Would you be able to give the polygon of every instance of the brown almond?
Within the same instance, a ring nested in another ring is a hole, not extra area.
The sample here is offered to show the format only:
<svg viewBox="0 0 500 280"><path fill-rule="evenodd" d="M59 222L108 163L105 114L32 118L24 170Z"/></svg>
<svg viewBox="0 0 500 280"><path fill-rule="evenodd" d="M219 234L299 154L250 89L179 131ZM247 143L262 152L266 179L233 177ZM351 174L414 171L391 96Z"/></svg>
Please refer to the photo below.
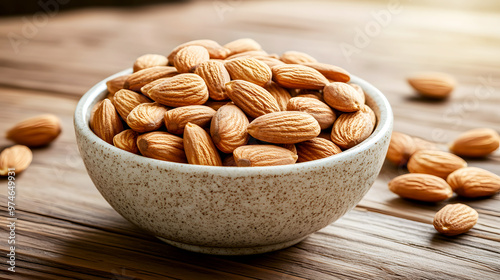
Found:
<svg viewBox="0 0 500 280"><path fill-rule="evenodd" d="M158 66L167 66L168 62L168 59L163 55L155 54L146 54L137 58L133 66L133 72L136 72L144 69L153 67Z"/></svg>
<svg viewBox="0 0 500 280"><path fill-rule="evenodd" d="M233 154L230 154L226 156L222 162L222 165L228 167L237 167Z"/></svg>
<svg viewBox="0 0 500 280"><path fill-rule="evenodd" d="M339 82L333 82L324 87L323 94L326 103L335 109L344 112L354 112L360 110L362 105L364 105L364 103L356 89L348 84Z"/></svg>
<svg viewBox="0 0 500 280"><path fill-rule="evenodd" d="M366 98L365 93L361 86L358 85L353 83L348 84L355 89L356 89L356 90L359 94L361 100L364 105L366 102Z"/></svg>
<svg viewBox="0 0 500 280"><path fill-rule="evenodd" d="M114 106L109 99L105 99L101 102L100 102L93 114L91 126L92 129L97 136L109 144L113 144L113 137L117 134L123 131L123 125L121 120Z"/></svg>
<svg viewBox="0 0 500 280"><path fill-rule="evenodd" d="M426 174L404 174L391 180L388 184L390 190L401 197L411 199L428 202L436 202L445 200L449 198L454 194L451 188L445 180L437 176Z"/></svg>
<svg viewBox="0 0 500 280"><path fill-rule="evenodd" d="M187 106L180 107L167 111L164 115L164 121L168 132L175 134L184 134L184 129L187 123L191 123L203 127L207 127L212 119L216 112L215 110L207 106L201 105L191 105Z"/></svg>
<svg viewBox="0 0 500 280"><path fill-rule="evenodd" d="M191 105L199 105L203 104L207 101L209 96L207 87L203 79L198 75L190 73L183 74L180 74L170 78L164 82L155 86L149 90L148 94L152 99L161 104L172 107L177 107Z"/></svg>
<svg viewBox="0 0 500 280"><path fill-rule="evenodd" d="M138 132L135 131L131 129L128 129L121 132L114 136L113 141L114 146L123 150L127 151L131 153L138 154L139 152L137 145L137 139L139 135Z"/></svg>
<svg viewBox="0 0 500 280"><path fill-rule="evenodd" d="M130 128L137 132L142 133L160 129L163 124L163 118L167 110L162 104L156 103L144 103L137 106L130 112L126 120L126 121Z"/></svg>
<svg viewBox="0 0 500 280"><path fill-rule="evenodd" d="M310 63L317 62L317 60L311 56L305 53L297 51L287 51L281 55L280 60L288 64L293 64Z"/></svg>
<svg viewBox="0 0 500 280"><path fill-rule="evenodd" d="M298 157L298 162L305 162L324 158L329 157L342 152L340 148L331 141L318 137L302 142L296 144L297 151Z"/></svg>
<svg viewBox="0 0 500 280"><path fill-rule="evenodd" d="M150 99L143 95L127 89L122 89L117 92L114 97L114 105L117 111L124 121L126 120L129 114L134 108L143 103L149 103L153 102Z"/></svg>
<svg viewBox="0 0 500 280"><path fill-rule="evenodd" d="M500 144L500 136L495 130L488 128L478 128L467 131L459 136L451 143L450 147L450 151L460 156L475 157L483 157L487 156L497 150Z"/></svg>
<svg viewBox="0 0 500 280"><path fill-rule="evenodd" d="M226 92L231 100L248 115L255 118L268 113L279 112L280 110L279 106L275 98L265 89L253 83L242 80L234 80L226 85Z"/></svg>
<svg viewBox="0 0 500 280"><path fill-rule="evenodd" d="M247 129L249 122L244 112L235 105L229 104L221 107L215 114L211 121L210 132L214 143L221 152L226 153L232 153L237 148L243 145L246 145L249 139Z"/></svg>
<svg viewBox="0 0 500 280"><path fill-rule="evenodd" d="M257 139L271 143L282 144L294 144L312 139L319 135L321 129L319 124L316 119L309 114L304 112L292 111L285 111L266 114L257 118L250 123L248 127L248 133L253 137Z"/></svg>
<svg viewBox="0 0 500 280"><path fill-rule="evenodd" d="M288 102L292 97L288 91L280 86L276 83L272 81L271 81L267 84L266 84L265 88L276 100L279 107L281 111L286 111Z"/></svg>
<svg viewBox="0 0 500 280"><path fill-rule="evenodd" d="M228 43L224 46L225 48L230 50L230 56L232 55L250 51L258 51L262 49L260 44L255 41L255 40L248 38L241 38Z"/></svg>
<svg viewBox="0 0 500 280"><path fill-rule="evenodd" d="M287 105L287 111L299 111L308 113L314 117L318 122L322 130L332 127L333 124L336 118L336 115L332 109L326 104L318 100L311 98L295 97L290 99Z"/></svg>
<svg viewBox="0 0 500 280"><path fill-rule="evenodd" d="M368 115L371 121L374 126L377 124L377 118L374 111L368 106L368 105L365 104L361 105L361 109L358 111L364 113Z"/></svg>
<svg viewBox="0 0 500 280"><path fill-rule="evenodd" d="M187 161L184 149L183 139L180 137L171 134L167 132L155 131L140 135L137 140L137 145L140 152L144 156L160 160L182 163L186 163Z"/></svg>
<svg viewBox="0 0 500 280"><path fill-rule="evenodd" d="M295 64L285 64L283 65L277 65L272 68L273 80L281 86L286 88L303 89L323 89L329 82L321 73L314 69L303 65Z"/></svg>
<svg viewBox="0 0 500 280"><path fill-rule="evenodd" d="M450 75L444 73L436 72L425 72L423 73L416 74L408 78L409 84L419 93L423 96L436 99L442 99L448 97L456 86L456 82L454 78Z"/></svg>
<svg viewBox="0 0 500 280"><path fill-rule="evenodd" d="M437 146L433 143L418 137L413 137L413 138L416 148L415 152L422 150L439 150Z"/></svg>
<svg viewBox="0 0 500 280"><path fill-rule="evenodd" d="M196 40L187 42L176 47L171 52L168 57L169 62L170 66L174 64L174 59L178 52L185 47L190 46L201 46L205 48L209 52L210 58L215 59L225 59L229 55L230 51L229 49L223 47L213 40L203 39L201 40Z"/></svg>
<svg viewBox="0 0 500 280"><path fill-rule="evenodd" d="M257 50L255 51L248 51L240 53L235 54L227 57L226 60L226 61L230 61L230 60L243 58L258 57L265 56L270 57L265 51L261 50Z"/></svg>
<svg viewBox="0 0 500 280"><path fill-rule="evenodd" d="M124 88L134 91L139 91L145 85L155 80L162 78L172 77L178 74L178 73L175 67L165 66L156 66L140 70L130 75L127 79L124 84Z"/></svg>
<svg viewBox="0 0 500 280"><path fill-rule="evenodd" d="M348 149L353 147L357 145L369 137L374 129L374 125L369 115L360 111L357 112L341 114L336 120L333 126L331 135L331 139L335 144L344 149Z"/></svg>
<svg viewBox="0 0 500 280"><path fill-rule="evenodd" d="M174 59L174 65L179 73L187 73L194 72L198 65L209 60L210 56L208 52L204 47L200 46L188 46L181 49L177 54Z"/></svg>
<svg viewBox="0 0 500 280"><path fill-rule="evenodd" d="M492 196L500 192L500 176L483 169L475 167L467 167L456 170L447 177L447 181L452 188L458 195L471 198Z"/></svg>
<svg viewBox="0 0 500 280"><path fill-rule="evenodd" d="M260 61L265 63L266 64L271 68L277 65L281 65L285 64L285 63L278 59L269 56L263 55L259 55L261 56L254 56L252 57Z"/></svg>
<svg viewBox="0 0 500 280"><path fill-rule="evenodd" d="M119 90L124 88L125 81L131 76L129 75L122 75L107 81L106 83L108 91L111 95L112 96Z"/></svg>
<svg viewBox="0 0 500 280"><path fill-rule="evenodd" d="M289 150L288 149L272 145L247 145L236 148L233 153L236 164L240 167L270 166L294 164L299 157Z"/></svg>
<svg viewBox="0 0 500 280"><path fill-rule="evenodd" d="M195 124L187 123L184 130L184 146L188 162L188 163L198 165L222 166L222 162L219 154L209 134L202 128Z"/></svg>
<svg viewBox="0 0 500 280"><path fill-rule="evenodd" d="M406 165L411 156L416 150L416 146L414 141L412 137L406 134L398 132L393 132L391 138L389 146L386 157L389 161L398 166L402 166Z"/></svg>
<svg viewBox="0 0 500 280"><path fill-rule="evenodd" d="M350 81L350 75L347 71L340 67L328 64L315 62L307 62L305 63L301 63L304 65L312 68L318 71L331 81L337 82L341 82L346 83Z"/></svg>
<svg viewBox="0 0 500 280"><path fill-rule="evenodd" d="M225 91L225 86L231 79L229 73L222 62L213 60L210 60L200 64L195 71L195 74L199 75L205 82L207 86L210 98L214 100L224 100L229 99Z"/></svg>
<svg viewBox="0 0 500 280"><path fill-rule="evenodd" d="M447 205L440 210L436 213L433 221L433 225L436 230L441 233L448 236L452 236L464 233L470 230L476 224L478 219L478 215L477 211L470 207L460 203L455 204L451 204Z"/></svg>
<svg viewBox="0 0 500 280"><path fill-rule="evenodd" d="M413 154L407 164L408 170L412 173L421 173L434 175L442 178L446 179L449 174L456 170L467 166L467 164L464 160L457 156L450 153L436 150L420 150Z"/></svg>
<svg viewBox="0 0 500 280"><path fill-rule="evenodd" d="M265 63L253 58L249 57L250 58L243 58L230 60L225 63L225 67L230 75L231 79L236 80L244 80L255 84L260 86L264 86L270 81L272 76L271 69Z"/></svg>
<svg viewBox="0 0 500 280"><path fill-rule="evenodd" d="M45 114L26 119L16 124L6 132L6 138L18 144L25 145L29 147L37 147L47 145L56 139L61 134L61 124L59 119L57 116L50 114Z"/></svg>
<svg viewBox="0 0 500 280"><path fill-rule="evenodd" d="M157 85L161 84L161 83L165 82L170 78L161 78L156 80L155 80L143 86L140 90L142 94L149 98L151 98L148 94L149 90L150 90Z"/></svg>
<svg viewBox="0 0 500 280"><path fill-rule="evenodd" d="M29 167L32 161L32 152L27 146L21 145L14 145L3 150L0 154L0 176L8 176L14 174L18 174L22 172Z"/></svg>
<svg viewBox="0 0 500 280"><path fill-rule="evenodd" d="M221 107L227 104L232 104L232 102L230 101L218 101L209 99L204 105L205 106L207 106L215 110L216 111Z"/></svg>

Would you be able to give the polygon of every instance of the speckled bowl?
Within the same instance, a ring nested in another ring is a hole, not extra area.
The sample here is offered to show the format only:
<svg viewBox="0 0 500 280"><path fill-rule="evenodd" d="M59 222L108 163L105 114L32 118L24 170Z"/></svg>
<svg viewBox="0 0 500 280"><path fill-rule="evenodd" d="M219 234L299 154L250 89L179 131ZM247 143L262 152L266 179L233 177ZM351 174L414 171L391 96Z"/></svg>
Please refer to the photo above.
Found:
<svg viewBox="0 0 500 280"><path fill-rule="evenodd" d="M238 255L264 253L292 246L338 219L357 204L371 187L381 168L388 146L392 130L393 118L390 105L382 93L364 80L352 76L352 81L360 85L367 92L367 102L374 110L378 118L378 124L373 134L358 146L334 156L320 160L292 165L265 167L217 167L182 164L152 159L129 153L106 143L95 135L89 128L89 117L92 106L107 95L105 82L117 76L131 73L130 68L100 82L82 97L75 112L74 123L78 146L89 175L99 191L114 209L129 221L169 244L187 250L211 254Z"/></svg>

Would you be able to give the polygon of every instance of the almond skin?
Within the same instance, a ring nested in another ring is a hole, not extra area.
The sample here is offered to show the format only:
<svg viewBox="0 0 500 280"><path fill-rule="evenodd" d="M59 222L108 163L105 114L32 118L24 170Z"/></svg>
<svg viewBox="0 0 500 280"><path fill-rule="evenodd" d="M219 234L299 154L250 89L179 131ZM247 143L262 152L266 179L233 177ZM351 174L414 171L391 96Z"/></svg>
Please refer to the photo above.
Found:
<svg viewBox="0 0 500 280"><path fill-rule="evenodd" d="M368 115L371 121L374 126L377 124L377 118L374 111L367 105L363 104L362 106L361 104L361 109L358 111L364 113Z"/></svg>
<svg viewBox="0 0 500 280"><path fill-rule="evenodd" d="M285 111L266 114L257 118L250 123L248 127L248 133L253 137L259 140L277 144L293 144L309 140L315 138L320 134L321 130L319 123L309 113L294 111Z"/></svg>
<svg viewBox="0 0 500 280"><path fill-rule="evenodd" d="M304 65L312 68L316 70L325 76L328 80L336 82L341 82L346 83L350 81L350 75L347 71L340 67L328 64L315 62L310 62L306 63L301 63Z"/></svg>
<svg viewBox="0 0 500 280"><path fill-rule="evenodd" d="M474 167L467 167L456 170L447 177L447 181L454 191L461 196L471 198L492 196L499 192L500 192L500 176L483 169Z"/></svg>
<svg viewBox="0 0 500 280"><path fill-rule="evenodd" d="M271 69L265 63L253 58L249 57L250 58L242 58L230 60L225 63L225 67L233 80L244 80L255 84L260 86L264 86L271 80L272 74Z"/></svg>
<svg viewBox="0 0 500 280"><path fill-rule="evenodd" d="M148 94L152 99L161 104L172 107L177 107L191 105L199 105L203 104L207 101L209 96L207 87L203 79L198 75L190 73L180 74L168 79L164 82L155 86L148 91Z"/></svg>
<svg viewBox="0 0 500 280"><path fill-rule="evenodd" d="M157 85L161 84L161 83L165 82L170 78L161 78L156 80L155 80L147 84L142 87L141 86L140 92L144 95L149 98L151 98L148 93L150 89L151 89Z"/></svg>
<svg viewBox="0 0 500 280"><path fill-rule="evenodd" d="M426 72L422 73L416 74L409 78L408 79L409 84L421 95L429 98L438 99L443 99L448 97L456 86L456 82L454 78L448 74L437 72Z"/></svg>
<svg viewBox="0 0 500 280"><path fill-rule="evenodd" d="M113 137L117 134L123 131L123 125L121 120L114 106L109 99L105 99L100 102L93 114L92 121L90 125L95 134L100 138L109 144L113 144Z"/></svg>
<svg viewBox="0 0 500 280"><path fill-rule="evenodd" d="M202 128L192 123L188 123L185 127L183 137L184 135L184 146L188 162L188 163L198 165L222 166L222 162L219 154L209 134Z"/></svg>
<svg viewBox="0 0 500 280"><path fill-rule="evenodd" d="M24 120L16 124L6 132L6 138L18 144L25 145L29 147L38 147L47 145L56 139L61 134L61 126L59 118L57 116L50 114L44 114Z"/></svg>
<svg viewBox="0 0 500 280"><path fill-rule="evenodd" d="M389 146L386 157L389 161L398 166L402 166L406 165L411 156L416 150L416 145L414 141L413 137L410 136L403 133L397 132L393 132L391 138Z"/></svg>
<svg viewBox="0 0 500 280"><path fill-rule="evenodd" d="M297 151L298 157L298 162L305 162L324 158L329 157L342 152L340 148L331 141L318 137L296 144Z"/></svg>
<svg viewBox="0 0 500 280"><path fill-rule="evenodd" d="M368 114L359 111L354 113L346 113L339 116L336 120L333 126L331 134L331 139L335 144L344 149L348 149L353 147L357 145L366 139L370 136L374 128L372 120Z"/></svg>
<svg viewBox="0 0 500 280"><path fill-rule="evenodd" d="M273 80L281 86L286 88L303 89L323 89L329 82L321 73L314 69L303 65L295 64L285 64L283 65L277 65L272 68Z"/></svg>
<svg viewBox="0 0 500 280"><path fill-rule="evenodd" d="M14 169L15 174L19 174L29 167L32 161L32 153L30 149L26 146L22 145L15 145L10 147L3 150L0 154L0 176L5 176L9 175L9 168Z"/></svg>
<svg viewBox="0 0 500 280"><path fill-rule="evenodd" d="M122 89L117 92L114 97L114 101L113 105L114 105L117 111L124 120L126 120L129 114L134 108L143 103L151 103L152 101L148 98L143 95L127 89Z"/></svg>
<svg viewBox="0 0 500 280"><path fill-rule="evenodd" d="M137 58L133 66L133 72L136 72L144 69L153 67L158 66L167 66L168 62L168 60L165 56L157 54L146 54Z"/></svg>
<svg viewBox="0 0 500 280"><path fill-rule="evenodd" d="M137 71L130 75L127 79L124 84L124 88L134 91L139 91L145 85L155 80L162 78L172 77L178 74L178 73L175 67L165 66L156 66Z"/></svg>
<svg viewBox="0 0 500 280"><path fill-rule="evenodd" d="M477 211L470 207L460 203L455 204L451 204L447 205L440 210L436 213L433 221L433 225L436 230L441 233L448 236L452 236L464 233L470 230L476 224L478 219L478 215Z"/></svg>
<svg viewBox="0 0 500 280"><path fill-rule="evenodd" d="M288 102L292 97L288 91L280 86L276 83L272 81L270 81L270 82L266 84L265 88L276 100L279 107L281 111L286 111Z"/></svg>
<svg viewBox="0 0 500 280"><path fill-rule="evenodd" d="M225 91L225 86L231 79L229 73L222 62L213 60L209 60L201 64L196 68L195 73L201 77L205 82L207 86L210 98L214 100L224 100L229 99Z"/></svg>
<svg viewBox="0 0 500 280"><path fill-rule="evenodd" d="M179 73L187 73L194 72L198 65L209 60L210 56L208 52L204 47L200 46L188 46L181 49L177 54L174 59L174 65Z"/></svg>
<svg viewBox="0 0 500 280"><path fill-rule="evenodd" d="M242 80L234 80L226 85L226 92L231 100L248 115L254 118L273 112L279 112L280 110L279 106L274 97L265 89L253 83Z"/></svg>
<svg viewBox="0 0 500 280"><path fill-rule="evenodd" d="M366 102L366 98L364 90L359 85L352 83L348 84L355 89L356 89L356 90L359 94L363 104L367 103Z"/></svg>
<svg viewBox="0 0 500 280"><path fill-rule="evenodd" d="M167 110L162 104L156 103L144 103L139 105L132 110L129 114L126 121L130 128L137 132L142 133L160 129L163 124L163 118Z"/></svg>
<svg viewBox="0 0 500 280"><path fill-rule="evenodd" d="M348 84L344 83L337 82L333 82L324 87L323 92L323 96L326 103L335 109L344 112L352 112L359 111L364 103L358 91Z"/></svg>
<svg viewBox="0 0 500 280"><path fill-rule="evenodd" d="M138 132L135 131L131 129L128 129L121 132L114 136L113 141L114 146L123 150L127 151L131 153L138 154L139 152L137 145L137 139L139 135Z"/></svg>
<svg viewBox="0 0 500 280"><path fill-rule="evenodd" d="M189 105L191 106L186 106L175 108L166 112L164 115L164 121L168 132L175 134L183 134L185 126L189 122L205 128L209 124L216 112L215 110L207 106L201 105Z"/></svg>
<svg viewBox="0 0 500 280"><path fill-rule="evenodd" d="M318 100L310 98L299 97L295 97L290 99L287 105L287 111L299 111L308 113L314 117L318 122L322 130L332 127L333 124L336 118L336 115L332 109L326 104Z"/></svg>
<svg viewBox="0 0 500 280"><path fill-rule="evenodd" d="M288 64L293 64L310 63L317 62L317 60L311 56L305 53L297 51L287 51L281 55L280 60Z"/></svg>
<svg viewBox="0 0 500 280"><path fill-rule="evenodd" d="M185 47L190 46L201 46L205 48L208 52L210 56L210 58L215 59L225 59L229 55L230 51L229 49L223 47L213 40L203 39L201 40L196 40L187 42L176 47L171 52L168 57L169 62L170 66L174 64L174 59L178 52Z"/></svg>
<svg viewBox="0 0 500 280"><path fill-rule="evenodd" d="M248 38L241 38L228 43L224 46L225 48L230 50L230 56L232 55L250 51L258 51L262 49L260 44L255 41L255 40Z"/></svg>
<svg viewBox="0 0 500 280"><path fill-rule="evenodd" d="M129 75L123 75L118 77L117 77L107 81L106 83L108 91L112 96L119 90L124 88L125 81L131 76Z"/></svg>
<svg viewBox="0 0 500 280"><path fill-rule="evenodd" d="M292 152L288 149L272 145L247 145L245 146L241 146L234 150L233 155L237 166L242 167L267 166L283 165L294 164L298 157Z"/></svg>
<svg viewBox="0 0 500 280"><path fill-rule="evenodd" d="M221 152L226 153L232 153L237 148L247 144L249 137L247 130L249 123L248 119L242 110L235 105L228 104L221 107L215 114L211 121L210 132L214 143Z"/></svg>
<svg viewBox="0 0 500 280"><path fill-rule="evenodd" d="M467 164L464 160L457 156L446 152L434 150L421 150L413 154L407 164L408 170L412 173L421 173L434 175L446 179L453 171L467 166Z"/></svg>
<svg viewBox="0 0 500 280"><path fill-rule="evenodd" d="M406 174L397 177L391 180L388 185L390 190L401 197L411 199L428 202L436 202L445 200L449 198L454 194L451 188L445 180L437 176L426 174Z"/></svg>
<svg viewBox="0 0 500 280"><path fill-rule="evenodd" d="M148 157L160 160L182 163L186 163L187 161L186 156L184 150L183 139L180 137L171 134L167 132L155 131L140 135L137 140L137 145L139 150L142 155Z"/></svg>
<svg viewBox="0 0 500 280"><path fill-rule="evenodd" d="M450 151L457 155L461 156L472 157L483 157L487 156L497 150L500 144L500 136L495 130L487 128L479 128L467 131L459 136L451 143L450 147Z"/></svg>

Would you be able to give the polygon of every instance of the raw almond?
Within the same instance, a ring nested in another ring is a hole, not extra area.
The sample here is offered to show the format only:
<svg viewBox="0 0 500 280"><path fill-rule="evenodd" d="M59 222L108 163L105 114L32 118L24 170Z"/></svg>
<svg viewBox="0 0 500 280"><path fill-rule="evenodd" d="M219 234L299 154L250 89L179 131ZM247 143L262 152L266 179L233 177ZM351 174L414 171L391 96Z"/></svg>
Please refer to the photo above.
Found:
<svg viewBox="0 0 500 280"><path fill-rule="evenodd" d="M321 73L314 69L303 65L295 64L284 64L272 67L273 80L281 86L286 88L303 89L323 89L329 82Z"/></svg>
<svg viewBox="0 0 500 280"><path fill-rule="evenodd" d="M391 138L389 146L386 157L389 161L398 166L402 166L406 165L411 156L416 150L416 146L413 137L403 133L397 132L393 132Z"/></svg>
<svg viewBox="0 0 500 280"><path fill-rule="evenodd" d="M242 110L235 105L229 104L223 106L216 112L211 121L210 132L214 143L221 152L226 153L232 153L237 148L248 143L249 136L247 130L249 123L248 119Z"/></svg>
<svg viewBox="0 0 500 280"><path fill-rule="evenodd" d="M360 96L359 92L348 84L339 82L333 82L324 87L323 94L326 103L332 107L340 111L345 112L354 112L360 110L362 105L364 105L364 103Z"/></svg>
<svg viewBox="0 0 500 280"><path fill-rule="evenodd" d="M222 100L229 99L225 91L225 86L231 79L229 73L222 62L213 60L209 60L199 65L195 71L195 74L199 75L205 82L207 86L210 98L214 100Z"/></svg>
<svg viewBox="0 0 500 280"><path fill-rule="evenodd" d="M342 152L340 148L331 141L318 137L302 142L296 144L297 151L298 157L298 162L305 162L324 158L329 157Z"/></svg>
<svg viewBox="0 0 500 280"><path fill-rule="evenodd" d="M272 76L271 69L265 63L253 58L249 57L250 58L243 58L230 60L225 63L225 66L230 75L233 80L244 80L255 84L260 86L264 86L270 81Z"/></svg>
<svg viewBox="0 0 500 280"><path fill-rule="evenodd" d="M163 118L167 110L162 104L156 103L144 103L137 106L131 111L127 117L126 121L129 127L135 131L141 133L147 132L160 129L163 124Z"/></svg>
<svg viewBox="0 0 500 280"><path fill-rule="evenodd" d="M401 197L411 199L428 202L436 202L445 200L449 198L454 194L451 188L445 180L437 176L426 174L406 174L397 177L391 180L388 185L390 190Z"/></svg>
<svg viewBox="0 0 500 280"><path fill-rule="evenodd" d="M222 162L219 154L209 134L202 128L195 124L187 123L184 130L184 146L188 162L188 163L198 165L222 166Z"/></svg>
<svg viewBox="0 0 500 280"><path fill-rule="evenodd" d="M475 167L467 167L456 170L447 177L447 181L455 192L460 196L472 198L490 196L494 195L500 191L500 176L483 169Z"/></svg>
<svg viewBox="0 0 500 280"><path fill-rule="evenodd" d="M294 164L297 160L298 156L289 150L288 149L272 145L247 145L236 148L233 153L236 164L240 167L269 166Z"/></svg>
<svg viewBox="0 0 500 280"><path fill-rule="evenodd" d="M348 84L355 89L356 89L356 90L359 94L363 104L366 102L366 98L364 90L359 85L352 83Z"/></svg>
<svg viewBox="0 0 500 280"><path fill-rule="evenodd" d="M281 111L286 111L288 102L292 97L288 91L272 81L271 81L267 84L266 84L265 88L276 100L279 107Z"/></svg>
<svg viewBox="0 0 500 280"><path fill-rule="evenodd" d="M106 83L108 92L113 96L117 91L124 88L125 81L131 76L129 75L122 75L107 81Z"/></svg>
<svg viewBox="0 0 500 280"><path fill-rule="evenodd" d="M358 111L364 113L368 115L373 125L375 126L377 122L377 118L374 111L367 105L366 104L362 104L360 110Z"/></svg>
<svg viewBox="0 0 500 280"><path fill-rule="evenodd" d="M185 73L194 72L198 65L209 60L210 56L208 52L204 47L198 46L188 46L181 49L177 54L174 59L174 65L179 73Z"/></svg>
<svg viewBox="0 0 500 280"><path fill-rule="evenodd" d="M127 89L122 89L117 92L114 97L114 105L117 111L124 120L126 120L129 114L134 108L143 103L151 103L151 100L143 95Z"/></svg>
<svg viewBox="0 0 500 280"><path fill-rule="evenodd" d="M0 176L7 176L11 172L18 174L28 168L32 161L32 153L30 149L26 146L22 145L15 145L10 147L3 150L0 154Z"/></svg>
<svg viewBox="0 0 500 280"><path fill-rule="evenodd" d="M148 91L148 94L152 99L161 104L172 107L177 107L191 105L199 105L203 104L207 101L209 96L207 87L203 79L198 75L190 73L180 74L170 78L166 81L155 86Z"/></svg>
<svg viewBox="0 0 500 280"><path fill-rule="evenodd" d="M312 68L318 71L322 74L328 79L335 82L341 82L346 83L350 81L350 75L347 71L340 67L328 64L315 62L308 62L304 63L301 63L304 65Z"/></svg>
<svg viewBox="0 0 500 280"><path fill-rule="evenodd" d="M171 134L167 132L158 131L154 131L139 136L137 140L137 145L140 152L144 156L156 159L181 163L185 163L187 162L182 138Z"/></svg>
<svg viewBox="0 0 500 280"><path fill-rule="evenodd" d="M409 83L417 92L426 97L437 99L442 99L448 97L453 90L456 84L455 79L451 76L447 74L438 72L426 72L413 75L413 76L407 79Z"/></svg>
<svg viewBox="0 0 500 280"><path fill-rule="evenodd" d="M434 175L442 178L446 179L449 174L456 170L467 166L467 164L464 160L457 156L450 153L436 150L420 150L413 154L407 164L408 170L412 173L421 173Z"/></svg>
<svg viewBox="0 0 500 280"><path fill-rule="evenodd" d="M223 167L224 166L233 167L237 167L233 154L230 154L226 156L222 162Z"/></svg>
<svg viewBox="0 0 500 280"><path fill-rule="evenodd" d="M319 123L309 113L294 111L285 111L266 114L257 118L250 123L248 127L248 133L253 137L257 139L271 143L282 144L294 144L312 139L319 135L321 131Z"/></svg>
<svg viewBox="0 0 500 280"><path fill-rule="evenodd" d="M16 124L6 132L6 138L18 144L34 147L44 146L49 144L59 136L61 132L61 126L59 118L57 116L50 114L44 114L24 120Z"/></svg>
<svg viewBox="0 0 500 280"><path fill-rule="evenodd" d="M487 128L479 128L467 131L459 136L451 143L450 147L450 151L460 156L475 157L483 157L487 156L496 150L497 150L500 144L500 136L495 130Z"/></svg>
<svg viewBox="0 0 500 280"><path fill-rule="evenodd" d="M206 106L207 106L215 110L216 111L221 107L227 104L232 104L232 102L230 101L220 101L210 100L210 99L203 105Z"/></svg>
<svg viewBox="0 0 500 280"><path fill-rule="evenodd" d="M416 148L415 152L422 150L438 150L438 147L433 143L426 140L422 139L418 137L413 137L413 138Z"/></svg>
<svg viewBox="0 0 500 280"><path fill-rule="evenodd" d="M270 57L265 51L261 50L258 50L254 51L248 51L240 53L235 54L227 57L225 61L229 61L235 59L245 58L256 57L265 56Z"/></svg>
<svg viewBox="0 0 500 280"><path fill-rule="evenodd" d="M344 149L348 149L353 147L357 145L366 139L370 136L374 128L373 122L368 114L359 111L354 113L345 113L339 116L336 120L333 126L331 135L331 139L335 144Z"/></svg>
<svg viewBox="0 0 500 280"><path fill-rule="evenodd" d="M477 211L470 207L460 203L455 204L451 204L447 205L440 210L436 213L433 221L433 225L436 230L441 233L448 236L452 236L464 233L470 230L476 224L478 219L478 215Z"/></svg>
<svg viewBox="0 0 500 280"><path fill-rule="evenodd" d="M175 134L183 134L186 124L190 122L199 126L204 127L208 126L216 112L215 110L207 106L201 105L190 105L188 106L179 107L168 111L164 114L164 121L168 132Z"/></svg>
<svg viewBox="0 0 500 280"><path fill-rule="evenodd" d="M137 145L137 139L139 135L138 132L135 131L131 129L128 129L121 132L114 136L113 141L114 146L123 150L127 151L131 153L138 154L139 152Z"/></svg>
<svg viewBox="0 0 500 280"><path fill-rule="evenodd" d="M310 98L299 97L295 97L290 99L287 105L287 111L299 111L308 113L314 117L318 122L322 130L323 129L331 128L336 118L336 115L330 107L326 104L318 100Z"/></svg>
<svg viewBox="0 0 500 280"><path fill-rule="evenodd" d="M127 79L124 84L124 88L134 91L139 91L145 85L155 80L162 78L172 77L178 74L178 73L175 67L165 66L156 66L140 70L130 75Z"/></svg>
<svg viewBox="0 0 500 280"><path fill-rule="evenodd" d="M277 65L281 65L285 64L285 63L278 59L270 57L271 56L262 55L258 56L254 56L252 57L260 61L265 63L266 64L271 68Z"/></svg>
<svg viewBox="0 0 500 280"><path fill-rule="evenodd" d="M227 44L223 46L231 51L229 55L232 55L250 51L258 51L262 49L260 44L255 41L255 40L248 38L241 38L243 39L238 39L228 43Z"/></svg>
<svg viewBox="0 0 500 280"><path fill-rule="evenodd" d="M293 64L310 63L317 62L317 60L311 56L305 53L296 51L287 51L281 55L280 60L288 64Z"/></svg>
<svg viewBox="0 0 500 280"><path fill-rule="evenodd" d="M164 55L154 54L146 54L137 58L133 66L133 72L135 72L148 68L158 66L167 66L168 62L168 60Z"/></svg>
<svg viewBox="0 0 500 280"><path fill-rule="evenodd" d="M92 121L90 125L95 134L100 138L109 144L113 144L113 137L117 134L123 131L123 125L121 120L114 106L109 99L104 99L98 106L93 114Z"/></svg>
<svg viewBox="0 0 500 280"><path fill-rule="evenodd" d="M149 98L151 98L148 94L149 90L158 85L164 82L168 81L169 78L161 78L156 80L155 80L143 86L140 90L142 94Z"/></svg>
<svg viewBox="0 0 500 280"><path fill-rule="evenodd" d="M295 96L296 97L306 98L310 98L320 101L322 101L322 99L320 95L319 94L309 93L301 93Z"/></svg>
<svg viewBox="0 0 500 280"><path fill-rule="evenodd" d="M196 40L184 43L178 46L172 50L168 57L169 62L170 66L174 64L174 59L178 52L185 47L190 46L201 46L205 48L208 52L211 58L216 59L225 59L229 55L230 51L229 49L223 47L213 40L203 39L201 40Z"/></svg>
<svg viewBox="0 0 500 280"><path fill-rule="evenodd" d="M265 89L253 83L242 80L234 80L226 85L226 92L231 100L248 115L255 118L273 112L279 112L280 110L279 106L275 98Z"/></svg>

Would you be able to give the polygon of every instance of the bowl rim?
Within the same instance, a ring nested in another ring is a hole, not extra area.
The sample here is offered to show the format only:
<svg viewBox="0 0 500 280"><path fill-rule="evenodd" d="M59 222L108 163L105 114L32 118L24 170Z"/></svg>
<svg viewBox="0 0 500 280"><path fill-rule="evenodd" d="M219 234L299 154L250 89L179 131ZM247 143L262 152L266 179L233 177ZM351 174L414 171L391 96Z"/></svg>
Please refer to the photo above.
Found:
<svg viewBox="0 0 500 280"><path fill-rule="evenodd" d="M118 148L106 142L100 138L90 129L89 122L85 120L93 102L107 90L106 82L120 76L132 73L132 67L110 76L97 83L84 94L79 101L75 110L74 117L74 123L75 133L80 133L85 139L110 150L118 155L125 156L142 164L153 164L162 169L185 172L193 171L206 172L214 174L225 175L237 173L238 176L245 175L256 175L260 174L265 170L267 174L280 174L292 172L307 168L320 168L324 166L328 163L342 162L368 149L382 139L388 130L392 130L393 120L393 116L392 109L389 102L382 92L372 85L359 77L352 75L350 81L360 85L366 94L370 96L378 107L381 116L377 118L377 126L370 136L362 142L354 147L333 156L317 160L288 165L253 167L209 166L171 162L149 158L141 155L131 153Z"/></svg>

